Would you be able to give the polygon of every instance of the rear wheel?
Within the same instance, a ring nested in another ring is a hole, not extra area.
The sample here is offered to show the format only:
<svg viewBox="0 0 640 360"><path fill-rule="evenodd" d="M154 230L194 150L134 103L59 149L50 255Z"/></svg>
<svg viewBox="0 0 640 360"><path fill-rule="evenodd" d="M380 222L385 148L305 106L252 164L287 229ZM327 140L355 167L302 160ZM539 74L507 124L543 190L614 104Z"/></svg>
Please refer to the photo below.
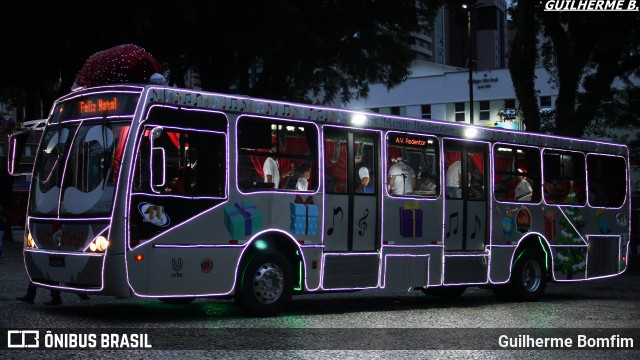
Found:
<svg viewBox="0 0 640 360"><path fill-rule="evenodd" d="M244 310L250 314L256 316L272 316L283 310L290 302L293 292L293 271L290 263L281 253L264 253L256 256L249 262L244 271L239 276L239 282L235 297L236 303Z"/></svg>
<svg viewBox="0 0 640 360"><path fill-rule="evenodd" d="M544 263L544 257L537 249L526 249L516 261L513 267L511 277L509 283L495 288L494 291L497 297L503 300L528 301L537 301L543 294L546 288L547 272Z"/></svg>

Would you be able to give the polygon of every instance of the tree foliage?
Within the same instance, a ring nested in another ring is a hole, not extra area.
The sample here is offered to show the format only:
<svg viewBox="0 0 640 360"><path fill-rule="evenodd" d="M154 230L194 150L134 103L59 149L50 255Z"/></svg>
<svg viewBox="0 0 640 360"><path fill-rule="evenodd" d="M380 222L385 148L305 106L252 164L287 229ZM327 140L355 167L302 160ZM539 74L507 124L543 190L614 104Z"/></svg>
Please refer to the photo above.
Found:
<svg viewBox="0 0 640 360"><path fill-rule="evenodd" d="M245 95L296 101L310 101L312 97L326 103L336 99L345 101L367 95L369 83L380 82L391 88L406 79L413 56L405 45L407 36L435 14L436 8L426 6L429 1L402 0L386 1L364 0L220 0L216 1L184 0L175 5L167 6L152 0L95 2L71 0L64 3L50 2L34 4L29 1L4 4L6 17L0 25L3 33L10 34L4 45L10 55L0 71L2 92L18 104L33 109L27 102L43 99L45 116L53 99L69 91L76 74L86 59L94 53L114 46L129 43L141 46L165 64L171 84L183 85L185 71L194 67L200 71L202 87L206 90L225 92L234 91ZM443 1L430 1L439 5Z"/></svg>
<svg viewBox="0 0 640 360"><path fill-rule="evenodd" d="M563 135L580 137L587 134L606 135L607 129L637 124L638 115L629 110L628 92L617 92L611 89L615 81L631 86L631 76L640 76L640 12L543 12L543 2L518 1L513 3L513 12L517 27L515 38L521 41L511 48L510 59L511 72L520 74L514 77L514 85L520 104L529 104L532 99L533 72L530 63L524 66L519 60L541 56L547 70L553 74L558 91L554 114L553 132ZM523 116L528 129L536 130L540 128L537 110L531 106L523 107ZM537 34L538 26L542 35L541 52L532 52L536 38L531 36L532 31ZM535 13L535 21L530 20Z"/></svg>

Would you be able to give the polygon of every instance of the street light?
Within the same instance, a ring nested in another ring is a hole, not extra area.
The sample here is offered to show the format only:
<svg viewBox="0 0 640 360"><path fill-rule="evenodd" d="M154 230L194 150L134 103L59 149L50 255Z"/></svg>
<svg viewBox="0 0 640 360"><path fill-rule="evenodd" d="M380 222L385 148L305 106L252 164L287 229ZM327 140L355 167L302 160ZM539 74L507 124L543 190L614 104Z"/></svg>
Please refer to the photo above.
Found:
<svg viewBox="0 0 640 360"><path fill-rule="evenodd" d="M468 65L469 89L470 111L470 124L474 124L474 111L473 88L473 75L472 44L471 18L471 14L472 10L479 6L477 4L470 6L466 3L462 4L462 8L467 11L467 19L468 41L468 60L467 67Z"/></svg>

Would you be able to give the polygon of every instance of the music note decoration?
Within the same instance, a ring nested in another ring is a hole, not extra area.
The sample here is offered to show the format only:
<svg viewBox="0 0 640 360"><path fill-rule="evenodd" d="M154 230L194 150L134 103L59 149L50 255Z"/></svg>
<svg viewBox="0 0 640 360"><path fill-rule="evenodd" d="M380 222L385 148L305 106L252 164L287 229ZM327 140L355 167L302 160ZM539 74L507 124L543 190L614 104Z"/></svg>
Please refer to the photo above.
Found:
<svg viewBox="0 0 640 360"><path fill-rule="evenodd" d="M369 215L369 208L365 209L364 216L360 218L358 222L358 227L361 229L357 232L360 236L364 236L366 230L368 226L368 225L366 220Z"/></svg>
<svg viewBox="0 0 640 360"><path fill-rule="evenodd" d="M446 238L450 238L451 234L456 235L458 231L459 224L458 223L458 216L459 218L458 212L457 212L450 214L448 224L449 222L449 228L446 234ZM452 225L454 222L454 218L455 220L455 229L454 227L452 231Z"/></svg>
<svg viewBox="0 0 640 360"><path fill-rule="evenodd" d="M337 214L340 214L340 222L344 221L343 220L343 211L341 207L334 207L333 210L332 222L332 226L327 230L327 235L330 236L334 233L335 223L335 218Z"/></svg>

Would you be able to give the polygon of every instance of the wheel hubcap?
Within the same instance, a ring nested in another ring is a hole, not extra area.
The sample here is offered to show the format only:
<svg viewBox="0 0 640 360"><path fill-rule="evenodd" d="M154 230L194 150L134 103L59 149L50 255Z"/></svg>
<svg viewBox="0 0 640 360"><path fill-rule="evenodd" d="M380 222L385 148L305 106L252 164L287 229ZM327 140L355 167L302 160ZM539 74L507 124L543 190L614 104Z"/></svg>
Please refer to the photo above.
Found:
<svg viewBox="0 0 640 360"><path fill-rule="evenodd" d="M253 280L253 286L254 292L258 300L263 303L268 304L275 302L282 295L284 288L284 278L282 270L276 264L268 263L261 266L256 273Z"/></svg>
<svg viewBox="0 0 640 360"><path fill-rule="evenodd" d="M535 292L539 288L541 281L542 273L541 269L539 265L536 261L530 260L524 266L522 276L523 285L526 290L530 292Z"/></svg>

